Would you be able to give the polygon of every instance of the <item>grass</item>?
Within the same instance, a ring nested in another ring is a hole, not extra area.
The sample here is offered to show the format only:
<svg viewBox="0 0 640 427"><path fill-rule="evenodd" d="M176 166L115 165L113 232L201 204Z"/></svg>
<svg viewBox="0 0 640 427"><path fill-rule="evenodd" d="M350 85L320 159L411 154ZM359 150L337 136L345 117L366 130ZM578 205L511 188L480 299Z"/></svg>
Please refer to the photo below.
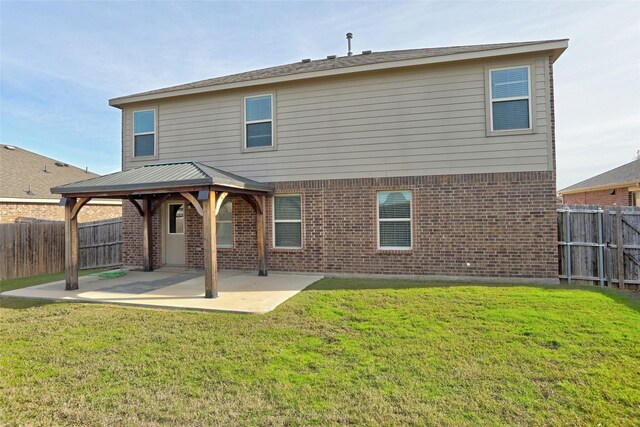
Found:
<svg viewBox="0 0 640 427"><path fill-rule="evenodd" d="M481 286L381 280L324 279L266 315L243 315L131 308L98 304L54 303L24 308L7 308L3 299L0 314L0 424L21 425L386 425L636 425L640 416L640 299L633 296L589 287L533 286Z"/></svg>
<svg viewBox="0 0 640 427"><path fill-rule="evenodd" d="M48 283L65 279L65 272L59 272L61 273L56 273L34 276L29 277L0 280L0 292L9 291L30 286ZM84 276L104 271L106 270L102 268L95 269L79 270L79 276Z"/></svg>

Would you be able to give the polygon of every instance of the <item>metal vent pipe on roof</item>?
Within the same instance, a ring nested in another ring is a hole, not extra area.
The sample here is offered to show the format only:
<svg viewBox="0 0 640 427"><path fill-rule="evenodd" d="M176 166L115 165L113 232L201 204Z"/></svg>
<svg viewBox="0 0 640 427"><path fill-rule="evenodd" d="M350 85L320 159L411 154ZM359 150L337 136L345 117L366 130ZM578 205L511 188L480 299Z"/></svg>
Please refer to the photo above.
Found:
<svg viewBox="0 0 640 427"><path fill-rule="evenodd" d="M347 55L350 56L352 56L351 40L352 40L353 36L353 34L349 32L346 35L346 36L348 43L348 51Z"/></svg>

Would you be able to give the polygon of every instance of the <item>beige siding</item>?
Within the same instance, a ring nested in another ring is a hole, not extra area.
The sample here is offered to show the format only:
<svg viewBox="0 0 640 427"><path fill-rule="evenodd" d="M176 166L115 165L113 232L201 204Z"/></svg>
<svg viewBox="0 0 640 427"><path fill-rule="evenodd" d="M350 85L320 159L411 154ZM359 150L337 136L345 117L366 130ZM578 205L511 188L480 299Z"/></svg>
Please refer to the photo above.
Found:
<svg viewBox="0 0 640 427"><path fill-rule="evenodd" d="M293 83L261 88L250 92L240 90L168 100L159 103L138 105L124 110L125 169L156 161L195 160L260 181L281 181L314 179L524 171L546 171L552 166L548 130L546 59L541 57L507 62L481 62L425 67L408 71L389 71L365 75ZM486 136L485 67L532 63L532 107L535 111L534 133L520 135ZM242 153L242 104L244 95L274 93L277 150ZM159 148L155 159L132 159L132 111L151 107L157 108Z"/></svg>

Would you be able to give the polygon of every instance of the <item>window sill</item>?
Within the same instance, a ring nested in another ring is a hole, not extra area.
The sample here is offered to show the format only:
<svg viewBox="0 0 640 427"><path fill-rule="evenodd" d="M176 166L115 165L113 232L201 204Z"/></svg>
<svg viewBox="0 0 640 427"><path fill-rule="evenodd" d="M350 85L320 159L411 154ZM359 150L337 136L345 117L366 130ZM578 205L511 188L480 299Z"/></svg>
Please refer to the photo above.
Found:
<svg viewBox="0 0 640 427"><path fill-rule="evenodd" d="M305 249L301 248L284 248L272 247L268 250L275 252L284 253L303 253Z"/></svg>
<svg viewBox="0 0 640 427"><path fill-rule="evenodd" d="M488 137L501 136L522 135L534 134L535 133L533 129L523 129L519 130L511 130L497 131L493 131L487 130L486 134Z"/></svg>
<svg viewBox="0 0 640 427"><path fill-rule="evenodd" d="M414 251L414 249L413 248L401 249L389 249L379 248L376 250L376 254L383 255L412 255Z"/></svg>
<svg viewBox="0 0 640 427"><path fill-rule="evenodd" d="M276 145L272 145L272 146L259 147L255 147L251 148L242 147L241 151L244 155L246 153L261 152L272 151L276 151L277 149Z"/></svg>

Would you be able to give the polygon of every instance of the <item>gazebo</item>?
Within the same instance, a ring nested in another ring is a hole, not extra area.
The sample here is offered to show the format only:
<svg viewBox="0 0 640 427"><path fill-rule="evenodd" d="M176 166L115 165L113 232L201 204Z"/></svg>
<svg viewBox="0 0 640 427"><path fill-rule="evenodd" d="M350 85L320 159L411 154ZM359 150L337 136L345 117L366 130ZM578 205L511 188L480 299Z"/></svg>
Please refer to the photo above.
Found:
<svg viewBox="0 0 640 427"><path fill-rule="evenodd" d="M153 248L152 233L152 217L164 202L173 197L179 196L189 202L203 219L203 232L205 287L205 298L216 298L218 294L216 231L216 216L220 209L225 198L231 194L238 195L252 207L256 214L257 244L259 276L267 276L267 255L265 233L265 207L266 197L273 195L273 188L265 184L236 175L194 161L157 163L52 188L52 193L61 195L60 204L65 207L65 250L66 290L78 290L78 230L77 215L86 203L97 198L129 200L135 207L143 219L143 230L142 255L144 271L153 271L152 252Z"/></svg>

